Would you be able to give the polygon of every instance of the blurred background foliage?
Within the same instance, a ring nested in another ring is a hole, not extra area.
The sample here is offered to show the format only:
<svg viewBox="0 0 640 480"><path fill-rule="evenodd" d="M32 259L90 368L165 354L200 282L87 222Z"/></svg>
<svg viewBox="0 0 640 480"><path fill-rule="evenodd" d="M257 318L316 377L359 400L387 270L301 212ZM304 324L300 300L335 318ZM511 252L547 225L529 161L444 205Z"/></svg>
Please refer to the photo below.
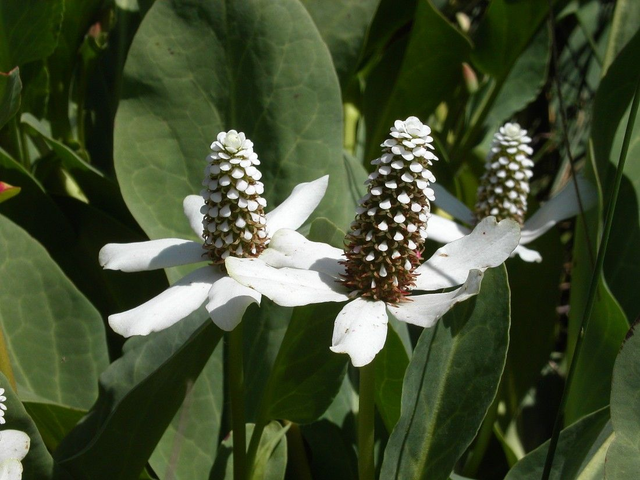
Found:
<svg viewBox="0 0 640 480"><path fill-rule="evenodd" d="M4 0L0 5L0 262L1 369L13 420L32 436L31 453L26 457L24 478L230 478L230 430L222 333L198 312L168 330L125 342L106 327L106 316L136 306L164 289L184 271L125 274L103 271L96 260L99 249L106 243L192 235L182 214L182 197L199 191L203 161L217 132L234 128L248 133L261 157L269 205L277 205L297 183L331 174L330 190L307 229L310 238L341 246L371 162L394 119L416 115L431 126L440 160L433 168L438 181L472 209L492 134L506 121L518 121L532 136L535 166L530 201L533 211L581 171L598 190L598 206L558 226L534 244L545 260L537 265L510 258L504 271L490 275L472 313L456 307L446 322L465 321L461 333L443 329L423 332L395 322L377 364L377 464L387 478L538 478L577 336L584 332L584 348L569 395L552 478L634 478L640 453L637 399L640 383L638 336L626 333L640 312L637 277L640 272L640 123L633 131L604 269L587 333L580 328L603 221L632 100L640 72L640 3L633 0L233 0ZM343 357L328 352L335 305L283 309L264 300L262 309L250 308L245 318L246 419L270 421L259 452L261 478L350 479L357 475L354 421L357 409L356 377ZM409 429L403 416L417 412L426 432ZM450 402L449 417L418 409ZM470 382L478 373L469 364L487 369L483 382ZM404 454L414 462L404 468L391 462ZM484 326L493 329L493 340L477 334ZM410 447L422 447L424 457L411 458ZM433 349L442 361L425 364ZM444 377L440 391L427 388ZM467 331L477 343L465 344ZM448 423L461 414L467 421Z"/></svg>

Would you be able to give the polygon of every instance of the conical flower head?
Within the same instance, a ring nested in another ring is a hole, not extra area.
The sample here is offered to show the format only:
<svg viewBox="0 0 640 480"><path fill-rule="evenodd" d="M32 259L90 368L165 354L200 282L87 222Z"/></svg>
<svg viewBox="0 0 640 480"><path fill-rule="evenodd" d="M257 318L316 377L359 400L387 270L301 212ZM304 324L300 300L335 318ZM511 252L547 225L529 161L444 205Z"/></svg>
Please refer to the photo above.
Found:
<svg viewBox="0 0 640 480"><path fill-rule="evenodd" d="M437 158L433 153L431 130L416 117L410 117L403 121L397 120L391 130L390 137L380 146L384 149L381 157L370 162L377 167L366 182L369 191L360 201L356 217L347 236L345 254L347 259L344 263L346 272L342 281L355 294L395 304L403 300L413 285L416 277L413 271L418 265L426 234L426 225L430 212L430 200L434 199L433 191L429 186L435 179L429 168Z"/></svg>
<svg viewBox="0 0 640 480"><path fill-rule="evenodd" d="M261 163L253 149L253 143L245 137L244 133L231 130L217 134L217 140L211 144L212 153L206 157L209 163L205 168L202 195L205 203L201 210L203 217L203 229L204 247L211 262L215 264L222 264L227 256L244 257L253 257L258 255L265 249L267 240L266 219L264 212L266 201L263 197L264 185L260 182L261 172L255 167Z"/></svg>
<svg viewBox="0 0 640 480"><path fill-rule="evenodd" d="M530 190L529 183L532 173L533 161L528 157L534 152L528 144L532 141L527 135L527 131L523 129L516 123L507 123L495 134L485 166L486 171L480 180L477 196L475 214L478 221L488 216L495 216L498 221L507 218L514 219L522 225L527 209L527 196Z"/></svg>

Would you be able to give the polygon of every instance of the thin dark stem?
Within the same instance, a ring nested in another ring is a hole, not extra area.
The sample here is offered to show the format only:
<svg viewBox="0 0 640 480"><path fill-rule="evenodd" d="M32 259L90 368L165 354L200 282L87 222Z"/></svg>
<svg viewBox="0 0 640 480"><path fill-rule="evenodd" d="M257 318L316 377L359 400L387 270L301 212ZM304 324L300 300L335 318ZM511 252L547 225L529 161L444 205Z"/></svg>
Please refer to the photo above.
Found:
<svg viewBox="0 0 640 480"><path fill-rule="evenodd" d="M585 227L584 229L591 266L593 267L594 263L593 252L593 247L588 229L586 225L583 203L578 186L575 167L575 160L572 153L568 135L568 129L565 109L562 91L562 82L560 76L557 47L555 31L556 25L553 10L553 4L552 0L548 0L549 8L549 26L551 41L551 47L553 62L554 80L556 87L558 97L559 111L563 133L562 138L569 160L572 176L572 180L580 212L580 217Z"/></svg>
<svg viewBox="0 0 640 480"><path fill-rule="evenodd" d="M233 452L234 480L245 480L246 476L246 437L244 413L244 390L243 367L243 345L242 322L233 331L228 334L229 356L229 382L231 402L231 410L233 434Z"/></svg>
<svg viewBox="0 0 640 480"><path fill-rule="evenodd" d="M638 77L635 91L618 164L614 184L611 190L611 194L605 218L601 243L598 249L596 262L590 284L585 308L580 328L580 333L576 341L573 359L570 365L566 383L554 424L554 428L549 447L541 480L548 480L552 469L554 457L563 421L563 415L568 396L579 361L584 338L587 332L590 318L596 296L596 291L602 271L619 191L621 184L627 155L640 100L640 77Z"/></svg>
<svg viewBox="0 0 640 480"><path fill-rule="evenodd" d="M358 432L358 458L359 480L375 480L374 449L374 432L375 410L375 368L374 361L360 368L359 393Z"/></svg>

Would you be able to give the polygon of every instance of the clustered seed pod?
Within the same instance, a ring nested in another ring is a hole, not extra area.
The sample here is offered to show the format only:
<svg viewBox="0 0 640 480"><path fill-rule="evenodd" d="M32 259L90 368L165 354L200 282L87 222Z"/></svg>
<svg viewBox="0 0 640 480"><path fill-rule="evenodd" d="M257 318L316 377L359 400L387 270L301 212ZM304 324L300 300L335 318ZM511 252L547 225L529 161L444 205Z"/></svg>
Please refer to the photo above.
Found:
<svg viewBox="0 0 640 480"><path fill-rule="evenodd" d="M211 262L215 264L222 264L227 256L244 257L253 257L258 255L265 249L267 240L266 219L264 212L266 201L263 197L264 185L259 181L262 175L256 167L260 162L253 150L253 143L245 137L244 133L231 130L227 132L221 132L211 146L212 153L206 157L210 164L205 167L202 194L205 204L201 210L203 214L203 228L204 247Z"/></svg>
<svg viewBox="0 0 640 480"><path fill-rule="evenodd" d="M382 156L370 162L377 167L366 182L369 192L360 200L355 221L351 224L351 231L347 234L345 253L347 260L343 262L346 270L342 282L355 294L395 304L405 299L415 281L414 269L418 266L426 234L427 221L430 214L430 200L434 200L434 194L429 185L436 180L429 168L437 158L433 153L431 130L416 117L410 117L403 121L396 121L389 137L381 146L383 150Z"/></svg>
<svg viewBox="0 0 640 480"><path fill-rule="evenodd" d="M524 219L527 209L527 196L530 190L529 183L532 173L533 163L528 156L534 152L528 144L532 141L527 135L527 131L523 129L516 123L507 123L495 134L485 166L486 171L481 178L477 194L477 200L475 214L478 221L488 216L495 216L498 221L508 218L513 219L523 225Z"/></svg>

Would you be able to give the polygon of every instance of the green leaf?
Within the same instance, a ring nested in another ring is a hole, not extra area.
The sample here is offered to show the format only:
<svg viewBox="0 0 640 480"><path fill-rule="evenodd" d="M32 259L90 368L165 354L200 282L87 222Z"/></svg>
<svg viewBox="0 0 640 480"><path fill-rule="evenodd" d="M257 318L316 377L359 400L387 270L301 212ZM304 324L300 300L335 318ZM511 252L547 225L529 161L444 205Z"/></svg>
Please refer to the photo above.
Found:
<svg viewBox="0 0 640 480"><path fill-rule="evenodd" d="M345 232L338 228L328 219L323 217L321 218L317 218L311 225L308 237L309 240L313 241L326 243L337 248L344 248Z"/></svg>
<svg viewBox="0 0 640 480"><path fill-rule="evenodd" d="M612 20L608 43L603 66L603 71L606 71L618 54L639 29L640 25L640 3L633 0L618 0L615 5L615 11Z"/></svg>
<svg viewBox="0 0 640 480"><path fill-rule="evenodd" d="M65 254L57 254L73 242L72 230L68 221L60 211L52 200L45 192L41 184L15 160L0 148L0 178L5 182L21 188L21 194L10 202L6 202L0 205L0 213L6 216L26 230L37 240L48 248L52 255L59 263Z"/></svg>
<svg viewBox="0 0 640 480"><path fill-rule="evenodd" d="M286 433L289 427L283 427L277 422L271 422L264 429L257 452L254 471L250 480L283 480L285 475L287 459L287 448ZM212 470L210 479L233 480L233 433L218 447L218 456ZM254 428L254 424L246 424L246 440L251 438Z"/></svg>
<svg viewBox="0 0 640 480"><path fill-rule="evenodd" d="M640 254L631 246L640 241L638 198L640 190L640 170L635 162L627 162L609 240L609 254L605 257L604 276L599 282L594 308L584 340L580 362L576 367L575 379L568 398L565 420L568 424L588 413L609 403L612 369L620 346L628 329L627 317L634 318L640 310L640 300L630 279L640 273ZM585 175L596 186L600 187L598 208L591 209L585 216L586 226L578 222L574 252L568 346L574 346L580 328L595 256L595 243L600 234L603 205L610 195L608 190L614 171L613 164L617 164L631 100L640 70L635 54L640 45L639 31L618 56L601 82L594 102L592 132L593 156L586 166ZM631 159L639 154L640 122L636 122L628 154Z"/></svg>
<svg viewBox="0 0 640 480"><path fill-rule="evenodd" d="M457 305L432 328L423 332L409 364L403 385L401 418L392 433L386 448L381 473L383 479L447 479L454 466L474 438L489 407L495 396L506 359L510 318L509 305L509 288L504 267L486 271L481 293L472 300Z"/></svg>
<svg viewBox="0 0 640 480"><path fill-rule="evenodd" d="M29 133L34 137L43 141L54 153L59 160L61 165L76 181L92 205L131 226L137 227L122 198L117 184L108 178L101 172L89 164L70 148L63 143L54 139L47 135L41 123L33 115L25 114L20 121L27 126Z"/></svg>
<svg viewBox="0 0 640 480"><path fill-rule="evenodd" d="M605 205L610 196L610 190L615 172L614 166L618 163L631 102L637 79L640 74L640 65L637 60L637 53L640 49L640 30L621 52L610 67L601 82L593 105L593 120L591 134L593 149L599 184L602 188L602 200ZM640 274L640 251L633 246L640 241L640 162L628 161L625 165L624 175L615 212L608 246L610 254L605 259L604 274L613 294L618 300L629 318L635 318L640 310L640 299L634 284L628 280ZM627 157L631 159L636 158L640 155L640 121L636 119Z"/></svg>
<svg viewBox="0 0 640 480"><path fill-rule="evenodd" d="M52 86L48 114L54 137L67 139L70 134L69 113L69 95L72 79L80 56L78 53L91 24L97 21L100 15L100 10L106 2L105 0L64 0L64 15L56 49L49 58L47 64ZM86 71L81 73L86 76Z"/></svg>
<svg viewBox="0 0 640 480"><path fill-rule="evenodd" d="M0 147L0 178L21 188L21 194L10 201L0 204L0 212L23 228L44 246L63 271L102 313L108 314L134 307L167 284L161 272L148 272L125 275L119 272L105 272L98 266L97 253L106 242L144 241L142 234L133 232L100 211L86 205L75 205L72 199L57 199L58 204L46 193L40 183L18 163L10 157ZM124 280L115 282L124 276Z"/></svg>
<svg viewBox="0 0 640 480"><path fill-rule="evenodd" d="M103 479L137 479L148 459L184 400L188 391L204 367L222 336L222 332L208 319L203 320L202 312L196 312L168 329L145 337L133 338L126 343L123 357L115 361L100 377L100 395L97 402L82 423L75 428L60 445L55 454L59 464L80 478ZM214 425L220 420L208 418L207 422Z"/></svg>
<svg viewBox="0 0 640 480"><path fill-rule="evenodd" d="M75 268L81 271L83 293L91 300L93 304L105 317L112 314L130 309L148 300L167 287L167 279L163 271L154 271L127 273L102 269L97 260L100 249L107 243L125 243L146 241L144 235L128 228L108 215L92 206L70 197L57 197L56 204L70 222L74 233L73 257ZM110 339L119 345L123 340L109 329L106 334L111 335ZM80 278L79 273L73 279Z"/></svg>
<svg viewBox="0 0 640 480"><path fill-rule="evenodd" d="M296 308L289 324L272 371L263 401L266 419L284 419L301 424L310 423L318 419L327 409L339 391L346 370L347 360L344 355L337 355L329 350L334 321L342 306L342 304L328 303Z"/></svg>
<svg viewBox="0 0 640 480"><path fill-rule="evenodd" d="M603 478L605 453L612 439L611 434L611 426L609 422L609 410L605 407L583 418L560 433L558 444L555 455L553 468L549 478L553 480L598 480ZM509 472L504 480L528 480L541 477L549 445L548 441L520 460Z"/></svg>
<svg viewBox="0 0 640 480"><path fill-rule="evenodd" d="M615 434L615 437L606 454L605 478L618 480L633 478L640 470L640 442L638 436L640 429L640 413L638 409L640 392L640 335L635 335L640 321L636 322L630 330L614 365L611 395L611 420Z"/></svg>
<svg viewBox="0 0 640 480"><path fill-rule="evenodd" d="M43 480L52 479L56 470L53 460L44 443L36 425L26 411L23 405L9 385L11 384L1 372L0 374L0 384L5 390L4 395L7 399L4 403L6 407L5 419L7 428L23 431L30 437L30 448L28 454L22 461L23 469L23 480ZM63 479L68 478L58 471L56 477Z"/></svg>
<svg viewBox="0 0 640 480"><path fill-rule="evenodd" d="M568 395L565 412L565 424L569 425L589 413L609 404L610 390L613 366L618 351L628 328L627 320L619 305L601 278L595 293L596 297L588 329L583 340L581 357L575 371L572 385ZM576 328L583 315L586 289L580 289L581 285L586 286L585 275L592 275L590 268L588 273L578 268L573 268L570 319L570 341L572 346L577 333ZM576 261L581 258L576 255Z"/></svg>
<svg viewBox="0 0 640 480"><path fill-rule="evenodd" d="M50 0L45 2L37 0L3 0L0 4L0 72L6 72L17 66L21 66L28 62L47 57L55 48L63 11L63 0Z"/></svg>
<svg viewBox="0 0 640 480"><path fill-rule="evenodd" d="M388 432L391 433L400 418L401 408L402 387L406 369L409 363L409 358L402 341L394 329L390 325L384 347L376 357L375 368L375 399L377 410L383 420Z"/></svg>
<svg viewBox="0 0 640 480"><path fill-rule="evenodd" d="M334 65L341 85L344 90L353 78L358 64L366 34L380 0L302 0L302 3L309 12L331 53Z"/></svg>
<svg viewBox="0 0 640 480"><path fill-rule="evenodd" d="M0 70L0 129L16 114L20 106L20 93L22 89L22 84L19 73L19 69L17 67L6 73Z"/></svg>
<svg viewBox="0 0 640 480"><path fill-rule="evenodd" d="M233 129L244 131L253 142L260 160L269 205L278 205L299 182L315 179L326 173L331 173L329 189L316 214L330 217L339 225L346 225L352 217L354 205L342 199L347 176L342 156L342 111L339 88L329 53L306 10L295 0L257 1L253 0L197 2L193 0L158 0L148 12L131 47L125 70L125 82L115 130L115 155L116 169L125 201L144 230L154 239L178 232L183 236L192 234L182 218L182 198L199 191L208 147L219 131Z"/></svg>
<svg viewBox="0 0 640 480"><path fill-rule="evenodd" d="M516 60L496 98L493 106L486 117L485 124L488 128L488 137L492 138L498 127L510 119L515 114L534 101L545 84L550 58L550 42L548 30L543 27L529 45Z"/></svg>
<svg viewBox="0 0 640 480"><path fill-rule="evenodd" d="M103 323L99 314L88 301L65 276L41 245L20 228L4 217L0 215L0 319L8 346L20 396L23 400L52 402L79 409L89 409L97 395L95 380L108 363Z"/></svg>
<svg viewBox="0 0 640 480"><path fill-rule="evenodd" d="M251 305L244 317L243 324L245 405L247 422L253 422L257 420L262 399L281 345L292 315L292 309L279 307L264 296L259 307Z"/></svg>
<svg viewBox="0 0 640 480"><path fill-rule="evenodd" d="M448 98L462 81L462 62L467 61L470 49L470 44L467 38L448 22L433 6L428 0L418 2L414 23L409 41L396 78L389 78L389 72L393 70L383 59L370 75L365 92L365 102L364 111L367 129L367 146L365 154L366 159L378 157L379 145L385 138L394 121L413 115L420 117L424 121L432 113L436 106ZM389 50L389 56L401 55L401 47L396 46L393 51Z"/></svg>
<svg viewBox="0 0 640 480"><path fill-rule="evenodd" d="M511 71L519 57L527 47L547 16L548 8L548 3L528 0L515 2L508 0L493 0L474 34L475 47L472 53L472 58L475 64L484 72L495 78L505 77Z"/></svg>
<svg viewBox="0 0 640 480"><path fill-rule="evenodd" d="M71 408L61 405L50 403L25 402L25 406L26 410L38 426L39 431L47 448L51 451L55 450L61 441L77 424L88 411Z"/></svg>
<svg viewBox="0 0 640 480"><path fill-rule="evenodd" d="M190 478L194 479L207 478L215 460L220 433L223 404L223 373L222 348L218 347L215 351L194 383L188 383L183 403L165 432L149 461L154 470L163 478Z"/></svg>

